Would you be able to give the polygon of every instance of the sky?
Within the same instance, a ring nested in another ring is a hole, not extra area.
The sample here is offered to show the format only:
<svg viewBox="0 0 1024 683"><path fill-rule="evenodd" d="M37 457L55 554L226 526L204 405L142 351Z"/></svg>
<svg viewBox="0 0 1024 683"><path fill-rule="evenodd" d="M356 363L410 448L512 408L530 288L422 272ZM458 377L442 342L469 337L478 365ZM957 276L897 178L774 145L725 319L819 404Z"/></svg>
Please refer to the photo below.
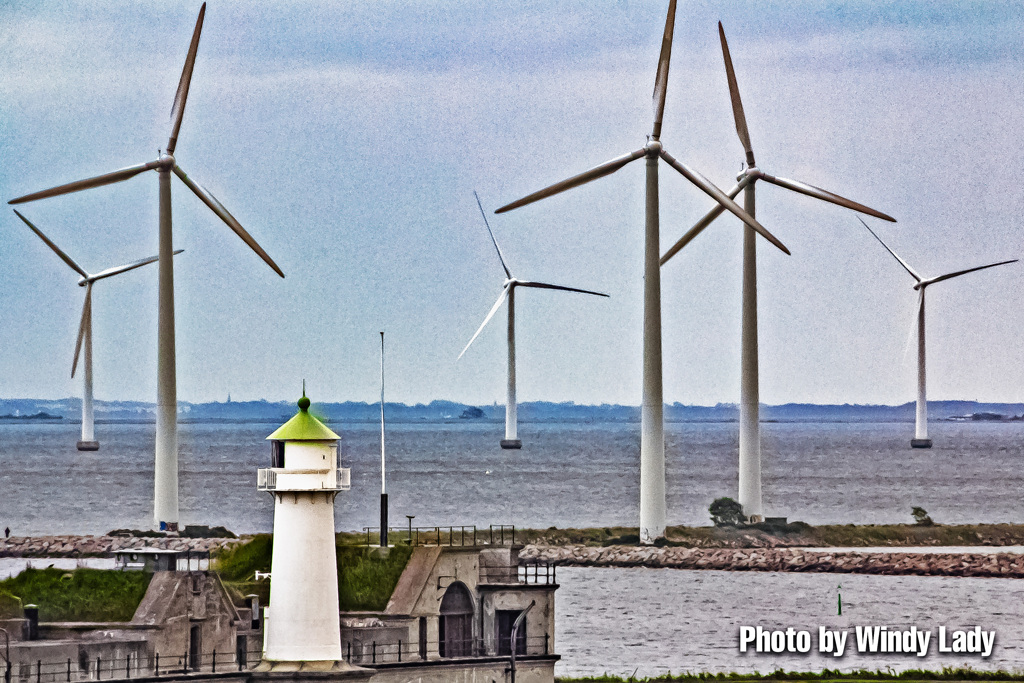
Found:
<svg viewBox="0 0 1024 683"><path fill-rule="evenodd" d="M412 403L441 398L479 404L505 401L504 311L498 314L461 360L455 361L500 292L504 277L472 195L476 189L487 211L644 144L652 122L651 97L667 2L659 1L234 2L210 0L176 155L180 167L217 196L287 273L282 281L176 179L173 184L176 306L179 401L293 400L304 378L314 401L375 401L379 390L379 330L387 334L388 399ZM1024 193L1015 170L1024 151L1024 6L1016 3L717 1L679 2L662 140L668 151L727 189L744 159L732 119L716 23L725 23L758 165L769 173L813 183L894 215L898 224L868 221L914 267L927 276L1022 256ZM12 197L156 158L169 136L171 107L199 2L0 2L0 199ZM759 240L761 402L902 403L915 399L916 354L910 339L917 302L912 279L857 222L855 213L760 183L757 218L793 251L789 257ZM489 220L514 276L606 292L608 299L541 290L519 290L516 303L519 400L640 404L644 163L639 161L611 176ZM741 223L730 216L719 220L662 268L665 401L705 405L739 400ZM70 370L84 292L71 271L10 212L0 222L0 397L57 398L82 394ZM929 398L1024 402L1022 264L1012 264L935 285L927 291ZM157 175L149 172L120 184L22 205L20 210L89 272L142 258L157 252ZM152 266L96 283L93 295L96 398L155 401L157 268ZM663 164L660 183L662 252L710 208L712 201Z"/></svg>

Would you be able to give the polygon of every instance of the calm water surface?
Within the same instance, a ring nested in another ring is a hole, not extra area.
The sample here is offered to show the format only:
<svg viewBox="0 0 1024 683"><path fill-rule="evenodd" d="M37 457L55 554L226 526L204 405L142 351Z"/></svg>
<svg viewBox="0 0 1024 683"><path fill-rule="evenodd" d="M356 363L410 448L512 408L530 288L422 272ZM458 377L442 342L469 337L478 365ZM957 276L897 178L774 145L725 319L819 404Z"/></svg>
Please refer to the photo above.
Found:
<svg viewBox="0 0 1024 683"><path fill-rule="evenodd" d="M636 525L638 500L639 424L524 424L522 451L500 450L501 424L460 422L452 424L394 424L388 429L389 491L394 524L405 525L405 514L416 515L415 525L508 523L528 527ZM763 426L764 499L767 513L816 524L910 522L910 506L923 506L937 522L1024 521L1020 492L1024 487L1024 423L986 424L937 423L932 426L934 449L910 450L911 424L769 424ZM14 534L101 533L117 527L147 527L151 521L154 425L97 425L102 450L91 454L76 451L77 424L0 424L0 527L10 526ZM185 424L180 427L181 516L184 523L222 524L239 533L271 529L272 498L255 490L255 469L270 464L266 437L277 424ZM669 523L707 524L707 506L718 496L736 494L736 424L667 424L666 452ZM353 530L378 523L379 433L376 424L334 424L342 439L343 458L353 471L353 489L338 497L337 528Z"/></svg>
<svg viewBox="0 0 1024 683"><path fill-rule="evenodd" d="M1008 579L703 571L651 569L558 568L556 648L563 658L555 667L559 675L590 675L609 674L651 676L671 672L768 672L780 668L792 671L910 669L970 666L976 669L1024 670L1024 581ZM856 653L855 626L886 626L890 629L932 630L928 655ZM767 629L793 628L812 631L812 651L806 654L776 655L738 652L738 635L740 626L761 626ZM977 625L996 634L995 648L988 660L972 655L938 653L935 643L940 625L949 631L970 629ZM817 652L817 628L848 629L847 652L841 659ZM837 585L842 584L843 617L837 616Z"/></svg>

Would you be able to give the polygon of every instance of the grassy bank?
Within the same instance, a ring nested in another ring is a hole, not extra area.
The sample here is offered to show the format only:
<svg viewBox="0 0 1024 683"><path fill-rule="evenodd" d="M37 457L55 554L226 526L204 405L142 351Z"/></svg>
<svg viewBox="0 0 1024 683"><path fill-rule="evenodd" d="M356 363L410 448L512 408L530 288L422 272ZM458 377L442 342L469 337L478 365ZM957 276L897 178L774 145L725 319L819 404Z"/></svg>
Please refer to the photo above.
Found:
<svg viewBox="0 0 1024 683"><path fill-rule="evenodd" d="M944 668L938 671L910 670L897 673L891 672L861 670L847 673L825 669L821 672L788 672L780 670L764 674L709 674L705 673L693 674L665 675L647 678L622 677L605 675L594 677L574 678L556 677L556 683L666 683L681 682L692 683L716 681L744 682L794 681L855 683L859 681L898 681L902 683L910 683L936 681L1024 681L1024 673L1000 671L982 671L966 668Z"/></svg>
<svg viewBox="0 0 1024 683"><path fill-rule="evenodd" d="M379 548L351 545L349 535L339 535L336 551L340 608L346 611L379 611L384 609L413 550L406 546L391 547L385 554ZM270 572L273 543L272 535L260 534L245 542L221 551L214 557L214 566L227 586L241 595L258 594L265 605L269 602L270 580L253 581L255 571Z"/></svg>
<svg viewBox="0 0 1024 683"><path fill-rule="evenodd" d="M800 522L782 525L758 524L735 527L694 527L676 526L667 528L665 545L711 548L780 547L955 546L985 546L1024 545L1024 525L1013 524L933 525L900 524L886 525L831 525L813 526ZM637 527L615 527L572 529L558 529L553 527L545 530L516 529L516 542L544 545L577 545L600 546L637 544L639 540Z"/></svg>
<svg viewBox="0 0 1024 683"><path fill-rule="evenodd" d="M40 620L45 622L62 621L122 622L131 620L148 587L152 574L141 572L124 572L88 569L65 570L50 568L46 569L27 569L15 577L0 581L0 616L21 616L20 606L28 604L38 604Z"/></svg>

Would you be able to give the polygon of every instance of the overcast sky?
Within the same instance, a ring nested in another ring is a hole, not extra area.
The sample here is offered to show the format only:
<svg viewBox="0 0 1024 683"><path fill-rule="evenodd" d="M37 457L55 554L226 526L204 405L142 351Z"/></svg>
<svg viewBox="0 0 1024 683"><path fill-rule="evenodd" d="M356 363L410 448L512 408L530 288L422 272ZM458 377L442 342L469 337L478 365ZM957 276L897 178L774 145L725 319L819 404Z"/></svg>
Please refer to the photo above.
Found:
<svg viewBox="0 0 1024 683"><path fill-rule="evenodd" d="M282 281L176 179L173 184L176 294L179 399L191 401L295 398L304 377L315 400L376 400L379 330L388 332L389 401L505 401L504 311L459 362L455 359L499 294L504 277L472 196L475 188L488 210L642 145L651 127L651 95L666 6L664 1L231 2L211 0L176 154L180 166L221 200L286 272ZM926 276L1022 256L1024 195L1019 176L1024 142L1024 11L1019 3L730 2L680 2L662 140L669 151L724 187L732 186L744 155L733 126L716 22L725 22L758 164L768 173L809 181L889 213L900 223L870 223L898 253ZM155 158L169 134L169 113L199 2L0 2L0 198L5 199ZM759 243L761 397L764 402L904 403L915 398L915 349L907 344L917 302L912 280L848 211L760 183L757 218L792 250L792 257ZM643 161L606 178L490 220L515 276L608 292L611 299L520 289L517 307L520 400L640 403ZM665 400L694 404L737 401L739 388L740 222L723 217L663 268ZM0 397L58 398L82 393L70 370L83 295L75 275L10 212L0 222ZM1024 402L1024 267L1013 263L928 289L929 398ZM28 204L20 210L89 271L156 254L157 176L152 172L117 185ZM156 400L156 271L155 265L98 283L94 289L95 386L98 399ZM661 177L663 251L710 207L710 201L664 164Z"/></svg>

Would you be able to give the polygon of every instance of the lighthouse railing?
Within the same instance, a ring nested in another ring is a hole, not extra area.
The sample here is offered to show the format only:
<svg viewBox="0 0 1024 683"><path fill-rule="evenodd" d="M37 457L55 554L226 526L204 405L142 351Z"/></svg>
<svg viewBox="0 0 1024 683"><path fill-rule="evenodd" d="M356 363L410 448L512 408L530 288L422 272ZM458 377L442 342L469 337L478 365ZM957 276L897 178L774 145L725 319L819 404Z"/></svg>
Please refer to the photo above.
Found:
<svg viewBox="0 0 1024 683"><path fill-rule="evenodd" d="M283 474L284 478L280 483L281 488L287 490L349 490L351 486L351 468L335 468L332 475L332 469L298 469L276 468L259 468L257 472L257 488L261 491L273 491L279 488L278 476Z"/></svg>

